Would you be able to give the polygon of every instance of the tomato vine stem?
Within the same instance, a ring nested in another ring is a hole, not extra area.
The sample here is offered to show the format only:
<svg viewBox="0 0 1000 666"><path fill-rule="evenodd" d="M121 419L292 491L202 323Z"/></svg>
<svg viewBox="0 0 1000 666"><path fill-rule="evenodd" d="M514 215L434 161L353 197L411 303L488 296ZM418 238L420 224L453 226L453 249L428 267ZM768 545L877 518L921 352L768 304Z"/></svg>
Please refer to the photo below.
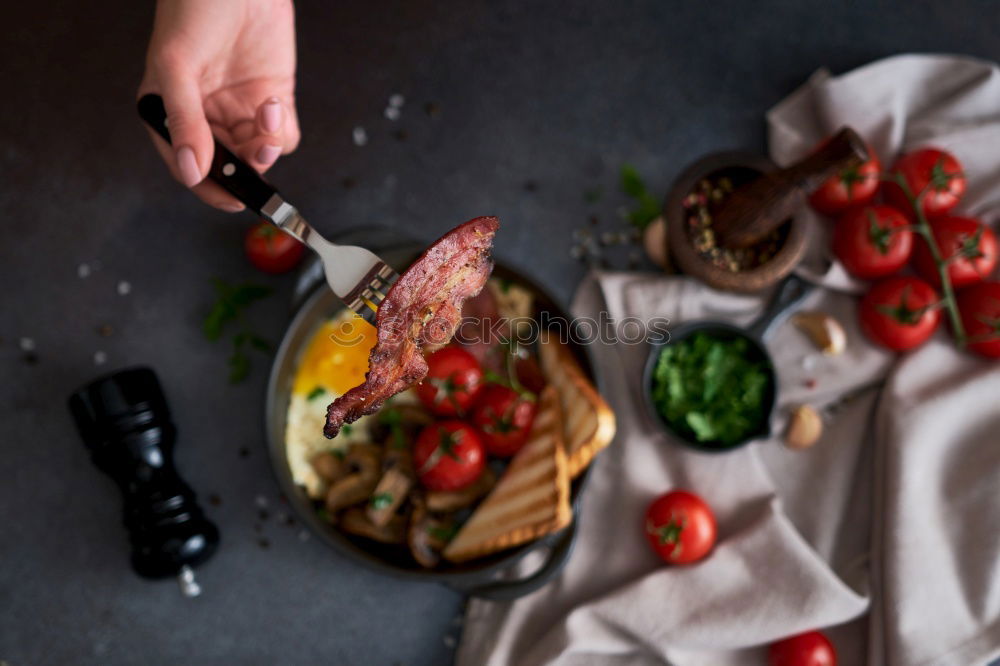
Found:
<svg viewBox="0 0 1000 666"><path fill-rule="evenodd" d="M900 172L887 176L900 187L914 211L916 218L914 230L923 237L929 248L939 274L943 296L942 300L947 311L953 330L954 336L959 347L965 347L967 341L947 267L949 260L944 258L935 238L922 206L922 199L926 192L927 188L916 194L912 192L904 176Z"/></svg>

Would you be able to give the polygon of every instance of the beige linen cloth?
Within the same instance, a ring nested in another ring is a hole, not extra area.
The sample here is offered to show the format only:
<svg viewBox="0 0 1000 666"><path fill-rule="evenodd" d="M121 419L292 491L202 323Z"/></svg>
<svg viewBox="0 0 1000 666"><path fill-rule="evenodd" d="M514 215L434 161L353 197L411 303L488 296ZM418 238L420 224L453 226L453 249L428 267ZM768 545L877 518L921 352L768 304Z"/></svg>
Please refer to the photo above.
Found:
<svg viewBox="0 0 1000 666"><path fill-rule="evenodd" d="M955 351L944 332L918 351L899 358L870 346L856 328L856 299L842 291L856 285L826 255L822 227L816 227L814 251L804 272L833 289L815 289L804 306L834 313L846 326L850 345L841 357L822 358L792 325L782 325L767 343L778 364L781 402L773 425L781 433L789 406L805 402L821 407L827 424L821 441L807 452L788 451L777 436L725 455L700 454L678 446L648 420L640 403L639 380L646 345L594 347L596 362L605 381L605 395L618 414L619 432L615 442L596 462L581 505L579 543L563 574L541 590L510 604L470 600L457 662L461 666L725 665L765 663L764 645L781 637L822 626L835 642L842 665L980 665L1000 655L1000 365ZM1000 213L1000 73L995 65L966 58L900 55L835 78L822 71L768 114L772 156L781 164L794 159L844 123L868 136L881 156L932 143L954 152L964 164L971 184L962 209L994 221ZM586 281L575 298L574 313L592 316L605 307L613 317L723 318L745 324L759 311L760 299L715 292L687 278L599 272ZM714 507L719 523L718 546L704 562L688 567L664 567L649 549L643 534L643 513L650 499L672 488L694 489ZM884 388L864 388L884 379Z"/></svg>

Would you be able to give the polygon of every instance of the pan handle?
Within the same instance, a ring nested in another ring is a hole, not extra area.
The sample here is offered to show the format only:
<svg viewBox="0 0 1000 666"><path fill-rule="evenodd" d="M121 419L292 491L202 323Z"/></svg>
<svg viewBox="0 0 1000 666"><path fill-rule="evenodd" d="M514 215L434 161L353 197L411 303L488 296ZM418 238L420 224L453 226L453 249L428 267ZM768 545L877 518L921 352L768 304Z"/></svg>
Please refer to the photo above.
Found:
<svg viewBox="0 0 1000 666"><path fill-rule="evenodd" d="M575 546L577 531L577 521L575 520L565 529L549 552L547 561L538 571L526 578L509 581L501 580L483 584L462 585L450 582L449 586L464 594L474 597L496 601L509 601L526 595L542 587L558 574L565 565Z"/></svg>
<svg viewBox="0 0 1000 666"><path fill-rule="evenodd" d="M748 326L747 332L758 340L766 339L774 327L782 322L790 313L791 308L800 303L813 289L814 285L793 273L787 276L777 287L771 299L762 314Z"/></svg>

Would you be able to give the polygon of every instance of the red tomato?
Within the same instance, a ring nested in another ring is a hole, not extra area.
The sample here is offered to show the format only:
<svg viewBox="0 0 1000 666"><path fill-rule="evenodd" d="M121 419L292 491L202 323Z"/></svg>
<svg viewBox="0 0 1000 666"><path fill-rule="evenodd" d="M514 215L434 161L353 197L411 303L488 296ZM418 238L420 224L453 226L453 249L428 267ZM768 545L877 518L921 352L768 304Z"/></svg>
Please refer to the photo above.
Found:
<svg viewBox="0 0 1000 666"><path fill-rule="evenodd" d="M292 236L282 231L269 222L262 221L249 229L245 237L244 244L245 253L252 264L260 270L266 273L275 274L287 272L298 264L304 252L304 245Z"/></svg>
<svg viewBox="0 0 1000 666"><path fill-rule="evenodd" d="M869 160L856 167L850 167L829 178L809 196L809 202L816 211L829 216L835 216L855 206L866 204L872 200L878 188L881 165L873 149L867 145Z"/></svg>
<svg viewBox="0 0 1000 666"><path fill-rule="evenodd" d="M413 456L415 468L420 481L427 489L435 491L458 490L475 482L482 473L485 465L485 455L484 446L479 436L471 426L458 421L443 421L424 427L414 445Z"/></svg>
<svg viewBox="0 0 1000 666"><path fill-rule="evenodd" d="M894 350L906 350L920 346L931 336L938 326L941 317L938 295L930 285L915 277L904 276L888 278L874 285L860 302L859 315L861 328L870 339L887 348Z"/></svg>
<svg viewBox="0 0 1000 666"><path fill-rule="evenodd" d="M472 417L473 422L483 435L487 452L491 455L499 457L509 457L517 453L527 440L536 412L536 402L532 399L523 397L511 388L497 384L490 384L481 392Z"/></svg>
<svg viewBox="0 0 1000 666"><path fill-rule="evenodd" d="M515 369L518 381L528 390L531 391L537 395L543 390L547 382L537 362L533 356L525 356L527 357L517 359L515 363Z"/></svg>
<svg viewBox="0 0 1000 666"><path fill-rule="evenodd" d="M465 413L474 401L482 387L483 373L475 357L463 348L451 345L427 355L428 373L424 380L416 386L417 396L428 409L440 416L453 416Z"/></svg>
<svg viewBox="0 0 1000 666"><path fill-rule="evenodd" d="M836 666L836 652L833 645L825 635L817 631L812 631L787 638L772 644L769 649L769 662L771 666Z"/></svg>
<svg viewBox="0 0 1000 666"><path fill-rule="evenodd" d="M980 282L988 277L996 267L998 258L998 245L996 236L992 229L973 218L953 216L947 216L930 221L932 232L943 259L948 261L948 275L952 285L956 288ZM940 276L929 247L924 239L917 243L914 256L915 266L922 277L934 285L940 286Z"/></svg>
<svg viewBox="0 0 1000 666"><path fill-rule="evenodd" d="M909 259L913 246L913 233L907 228L909 223L906 217L891 207L880 205L873 205L849 212L836 223L833 236L833 249L836 255L850 273L862 278L871 279L887 276L900 270Z"/></svg>
<svg viewBox="0 0 1000 666"><path fill-rule="evenodd" d="M930 218L942 215L954 208L966 190L966 180L960 162L949 153L933 148L926 148L903 155L893 167L892 172L903 176L910 192L914 196L921 195L921 204L925 215ZM899 185L893 182L887 182L884 188L885 200L912 219L912 207Z"/></svg>
<svg viewBox="0 0 1000 666"><path fill-rule="evenodd" d="M711 509L701 498L690 492L680 490L666 493L652 502L646 513L645 529L646 535L653 549L664 561L674 564L682 564L694 562L705 557L714 545L716 538L716 521Z"/></svg>
<svg viewBox="0 0 1000 666"><path fill-rule="evenodd" d="M984 356L994 358L1000 358L1000 282L993 281L977 284L959 291L957 295L957 302L967 340L967 348Z"/></svg>

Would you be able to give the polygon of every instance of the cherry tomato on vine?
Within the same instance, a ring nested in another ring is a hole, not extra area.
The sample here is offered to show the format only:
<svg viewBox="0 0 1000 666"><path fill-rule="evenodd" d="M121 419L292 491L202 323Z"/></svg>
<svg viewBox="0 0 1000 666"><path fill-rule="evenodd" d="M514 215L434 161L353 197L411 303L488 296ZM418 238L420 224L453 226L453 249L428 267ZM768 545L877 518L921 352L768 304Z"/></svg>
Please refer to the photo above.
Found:
<svg viewBox="0 0 1000 666"><path fill-rule="evenodd" d="M836 652L832 644L826 636L818 631L812 631L790 637L774 643L769 648L769 660L770 666L836 666Z"/></svg>
<svg viewBox="0 0 1000 666"><path fill-rule="evenodd" d="M866 204L872 200L879 186L881 164L872 148L867 146L869 160L860 165L847 168L826 180L809 196L809 202L816 211L824 215L835 216L853 207Z"/></svg>
<svg viewBox="0 0 1000 666"><path fill-rule="evenodd" d="M947 263L948 276L952 286L957 288L980 282L989 277L996 267L998 259L998 244L996 236L992 229L974 218L954 216L945 216L931 221L930 226L942 257ZM928 244L922 238L917 244L914 254L915 267L920 275L933 285L940 286L940 275Z"/></svg>
<svg viewBox="0 0 1000 666"><path fill-rule="evenodd" d="M913 236L907 218L898 211L888 206L874 205L850 211L837 221L833 234L833 250L840 261L851 274L866 279L884 277L900 270L909 259L913 246Z"/></svg>
<svg viewBox="0 0 1000 666"><path fill-rule="evenodd" d="M929 284L918 278L906 276L888 278L875 284L862 299L859 306L859 316L861 329L871 340L889 349L900 351L919 347L933 334L940 322L939 296Z"/></svg>
<svg viewBox="0 0 1000 666"><path fill-rule="evenodd" d="M466 412L472 405L482 387L483 373L477 360L472 354L460 347L450 346L436 351L427 356L428 372L424 380L415 387L418 398L431 411L440 416L454 416Z"/></svg>
<svg viewBox="0 0 1000 666"><path fill-rule="evenodd" d="M483 472L486 457L484 446L477 432L469 425L459 421L442 421L425 427L416 440L413 451L414 468L422 485L429 490L442 491L458 490L475 482Z"/></svg>
<svg viewBox="0 0 1000 666"><path fill-rule="evenodd" d="M961 290L957 293L957 302L969 350L991 358L1000 358L1000 282L995 281L980 283Z"/></svg>
<svg viewBox="0 0 1000 666"><path fill-rule="evenodd" d="M655 499L647 509L645 521L645 533L650 544L656 553L665 561L672 564L684 564L694 562L706 556L712 548L716 540L716 523L714 515L708 505L698 495L682 490L669 492Z"/></svg>
<svg viewBox="0 0 1000 666"><path fill-rule="evenodd" d="M472 415L472 421L482 433L487 452L491 455L499 457L509 457L517 453L527 440L536 412L536 403L533 397L523 396L511 388L498 384L490 384L481 392Z"/></svg>
<svg viewBox="0 0 1000 666"><path fill-rule="evenodd" d="M892 173L901 175L905 181L912 196L916 196L922 193L921 204L924 214L929 218L937 217L948 212L956 206L966 189L966 179L960 162L951 154L935 148L926 148L903 155L892 168ZM897 208L913 220L913 208L900 186L892 181L886 183L883 189L887 203Z"/></svg>
<svg viewBox="0 0 1000 666"><path fill-rule="evenodd" d="M254 266L265 273L275 274L287 272L298 264L304 252L304 244L267 221L262 221L249 229L244 240L244 247L247 257Z"/></svg>

